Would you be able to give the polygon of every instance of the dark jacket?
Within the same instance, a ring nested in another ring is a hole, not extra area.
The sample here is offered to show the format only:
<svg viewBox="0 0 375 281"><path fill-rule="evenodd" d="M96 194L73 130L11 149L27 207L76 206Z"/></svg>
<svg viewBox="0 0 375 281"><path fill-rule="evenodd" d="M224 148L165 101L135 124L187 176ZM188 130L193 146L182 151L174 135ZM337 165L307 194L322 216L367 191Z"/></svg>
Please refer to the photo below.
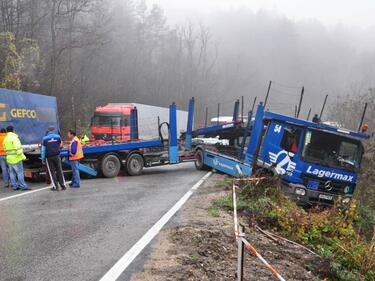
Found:
<svg viewBox="0 0 375 281"><path fill-rule="evenodd" d="M42 151L41 156L43 161L46 158L56 156L60 154L61 139L60 135L57 134L53 132L49 132L43 139L42 144Z"/></svg>

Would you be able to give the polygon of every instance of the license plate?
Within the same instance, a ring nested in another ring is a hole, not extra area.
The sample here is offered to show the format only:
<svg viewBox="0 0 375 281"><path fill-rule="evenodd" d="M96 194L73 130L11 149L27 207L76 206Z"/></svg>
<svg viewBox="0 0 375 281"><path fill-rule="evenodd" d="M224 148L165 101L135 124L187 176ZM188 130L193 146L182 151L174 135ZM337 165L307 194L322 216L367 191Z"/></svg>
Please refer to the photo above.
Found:
<svg viewBox="0 0 375 281"><path fill-rule="evenodd" d="M27 178L32 178L32 172L30 171L26 171L28 170L24 171L24 176Z"/></svg>
<svg viewBox="0 0 375 281"><path fill-rule="evenodd" d="M322 199L327 200L331 200L332 201L333 200L333 196L332 195L320 194L319 193L319 198Z"/></svg>
<svg viewBox="0 0 375 281"><path fill-rule="evenodd" d="M319 183L318 181L310 180L309 179L307 186L307 188L314 190L318 190L319 188Z"/></svg>

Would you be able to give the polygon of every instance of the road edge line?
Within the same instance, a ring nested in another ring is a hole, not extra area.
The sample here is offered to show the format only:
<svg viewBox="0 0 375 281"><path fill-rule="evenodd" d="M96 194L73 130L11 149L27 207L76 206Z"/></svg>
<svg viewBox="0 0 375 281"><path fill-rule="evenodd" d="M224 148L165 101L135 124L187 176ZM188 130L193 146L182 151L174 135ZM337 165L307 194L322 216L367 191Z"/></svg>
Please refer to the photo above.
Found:
<svg viewBox="0 0 375 281"><path fill-rule="evenodd" d="M213 173L209 172L205 175L176 202L171 209L170 209L149 229L129 250L112 266L110 270L106 272L104 276L99 281L116 281L132 262L142 251L153 239L160 231L164 226L181 208L191 196L198 187L203 184L206 179Z"/></svg>
<svg viewBox="0 0 375 281"><path fill-rule="evenodd" d="M34 193L48 189L50 189L54 186L52 185L50 185L50 186L34 189L30 191L19 191L23 193L21 193L14 195L2 198L0 198L0 202L5 201L16 198L20 197ZM67 184L71 181L69 181L65 183L67 183Z"/></svg>

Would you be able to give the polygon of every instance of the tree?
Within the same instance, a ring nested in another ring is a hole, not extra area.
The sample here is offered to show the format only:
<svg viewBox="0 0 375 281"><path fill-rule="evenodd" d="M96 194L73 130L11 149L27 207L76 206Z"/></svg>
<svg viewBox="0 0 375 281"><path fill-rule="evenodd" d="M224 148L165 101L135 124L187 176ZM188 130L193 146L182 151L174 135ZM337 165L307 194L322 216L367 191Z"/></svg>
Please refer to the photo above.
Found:
<svg viewBox="0 0 375 281"><path fill-rule="evenodd" d="M13 34L9 32L2 32L0 35L0 87L3 88L17 89L17 90L21 89L21 73L22 59L17 51L15 43L15 39Z"/></svg>

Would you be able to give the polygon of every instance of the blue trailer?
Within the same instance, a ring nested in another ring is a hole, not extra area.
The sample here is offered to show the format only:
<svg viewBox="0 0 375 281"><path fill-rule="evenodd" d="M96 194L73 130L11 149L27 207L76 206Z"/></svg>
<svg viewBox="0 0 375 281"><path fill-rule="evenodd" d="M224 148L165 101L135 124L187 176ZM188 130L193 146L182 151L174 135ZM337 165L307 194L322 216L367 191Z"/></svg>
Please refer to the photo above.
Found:
<svg viewBox="0 0 375 281"><path fill-rule="evenodd" d="M255 122L251 121L253 113L249 112L248 124L244 129L242 143L237 147L223 147L202 145L196 148L196 169L214 169L235 177L250 176L261 173L280 175L282 186L285 192L305 204L313 204L317 203L330 205L339 199L344 203L349 203L355 189L364 148L361 141L369 138L367 134L334 127L320 123L311 122L266 111L261 103L256 110Z"/></svg>
<svg viewBox="0 0 375 281"><path fill-rule="evenodd" d="M24 145L36 145L40 143L42 136L44 136L47 129L51 124L59 131L59 126L56 97L54 97L19 91L4 89L0 89L0 127L4 128L10 125L14 126L16 131Z"/></svg>

